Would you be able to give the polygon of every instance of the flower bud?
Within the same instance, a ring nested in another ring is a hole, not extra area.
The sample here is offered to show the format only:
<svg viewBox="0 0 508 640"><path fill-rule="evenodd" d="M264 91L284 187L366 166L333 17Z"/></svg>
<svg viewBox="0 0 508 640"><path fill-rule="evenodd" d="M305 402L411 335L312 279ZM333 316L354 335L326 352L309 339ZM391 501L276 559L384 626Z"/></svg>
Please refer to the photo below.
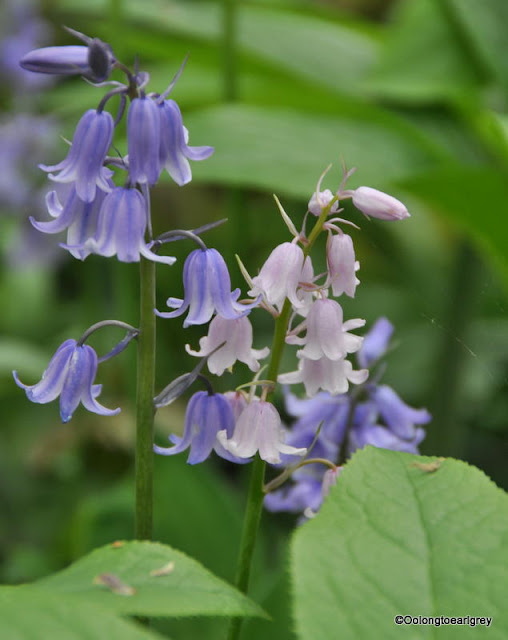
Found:
<svg viewBox="0 0 508 640"><path fill-rule="evenodd" d="M403 203L391 196L375 189L363 186L353 191L352 198L353 204L366 216L388 221L394 221L401 220L410 216L409 212Z"/></svg>

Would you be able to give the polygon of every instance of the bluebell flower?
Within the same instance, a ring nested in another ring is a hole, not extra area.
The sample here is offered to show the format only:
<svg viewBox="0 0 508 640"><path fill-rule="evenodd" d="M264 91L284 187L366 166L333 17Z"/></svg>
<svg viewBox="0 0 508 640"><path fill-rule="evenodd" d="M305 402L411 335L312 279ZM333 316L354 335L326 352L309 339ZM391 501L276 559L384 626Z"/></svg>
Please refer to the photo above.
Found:
<svg viewBox="0 0 508 640"><path fill-rule="evenodd" d="M126 262L139 262L141 255L150 260L172 265L177 259L170 256L159 256L151 251L145 241L145 233L147 225L147 211L145 199L137 189L120 187L114 187L112 191L106 195L102 203L98 216L96 233L94 237L86 240L83 245L72 246L61 245L70 250L83 250L107 257L116 255L119 261Z"/></svg>
<svg viewBox="0 0 508 640"><path fill-rule="evenodd" d="M19 387L24 389L29 400L33 402L43 404L48 403L60 396L60 411L61 418L64 423L69 422L80 401L87 410L102 415L114 415L120 412L119 408L112 410L103 406L96 400L102 389L102 385L93 384L97 371L98 360L97 355L93 348L88 345L78 345L74 339L68 339L57 350L51 360L40 381L34 385L25 385L19 380L16 370L13 374L16 383Z"/></svg>
<svg viewBox="0 0 508 640"><path fill-rule="evenodd" d="M81 75L96 83L105 81L110 75L115 59L114 55L109 45L96 38L90 38L76 32L72 32L86 42L87 46L80 45L76 46L54 46L41 48L30 51L24 55L18 63L23 69L37 73L63 75Z"/></svg>
<svg viewBox="0 0 508 640"><path fill-rule="evenodd" d="M386 385L373 385L369 390L369 396L371 401L374 405L388 427L397 437L404 439L413 439L416 431L415 425L427 424L431 419L430 413L425 409L415 409L406 404L396 393L392 388Z"/></svg>
<svg viewBox="0 0 508 640"><path fill-rule="evenodd" d="M176 102L172 100L165 100L159 104L160 120L160 162L161 168L165 168L171 177L178 185L182 186L191 181L192 177L191 169L188 160L198 161L206 159L213 153L214 148L210 146L202 146L194 147L188 146L188 132L183 124L181 112Z"/></svg>
<svg viewBox="0 0 508 640"><path fill-rule="evenodd" d="M360 351L356 354L359 365L363 368L368 367L384 355L388 347L394 328L387 318L382 317L377 320L364 338Z"/></svg>
<svg viewBox="0 0 508 640"><path fill-rule="evenodd" d="M321 505L323 499L322 486L322 479L309 474L304 475L302 474L295 483L267 494L264 499L264 505L270 512L283 512L298 513L303 512L307 509L317 512Z"/></svg>
<svg viewBox="0 0 508 640"><path fill-rule="evenodd" d="M57 233L67 229L67 245L63 245L75 257L82 260L92 252L84 246L86 241L95 235L99 210L106 195L103 191L97 190L95 199L91 202L85 202L77 196L75 185L72 185L63 206L60 202L56 191L49 192L46 197L46 203L49 214L55 219L48 221L37 221L32 217L28 218L35 229L41 232L50 234Z"/></svg>
<svg viewBox="0 0 508 640"><path fill-rule="evenodd" d="M255 399L247 405L237 420L233 434L229 435L226 430L219 431L217 438L228 451L241 458L249 458L258 452L261 458L272 464L277 464L281 462L280 454L285 454L293 456L304 456L307 448L296 448L284 443L285 432L282 426L280 416L271 402Z"/></svg>
<svg viewBox="0 0 508 640"><path fill-rule="evenodd" d="M157 182L161 171L159 155L159 150L161 143L161 130L159 110L154 101L147 97L133 98L129 106L127 121L127 133L129 176L132 183L146 184L153 185Z"/></svg>
<svg viewBox="0 0 508 640"><path fill-rule="evenodd" d="M259 303L259 299L249 304L243 305L237 302L241 289L236 289L231 293L231 281L225 261L218 251L214 249L197 249L188 255L185 262L183 276L185 296L183 300L170 297L167 301L167 305L176 310L171 312L162 312L155 310L156 315L165 318L172 318L180 316L189 308L189 312L184 322L184 328L193 325L206 324L211 318L214 312L226 319L236 319L247 315L251 309Z"/></svg>
<svg viewBox="0 0 508 640"><path fill-rule="evenodd" d="M40 48L30 51L23 56L19 62L19 64L23 69L34 72L48 74L73 75L77 74L86 75L89 70L88 57L88 47L80 45L78 46L71 45L69 46L55 46Z"/></svg>
<svg viewBox="0 0 508 640"><path fill-rule="evenodd" d="M371 445L376 447L416 454L418 453L418 446L425 437L425 429L413 427L410 431L408 430L406 437L402 437L394 431L388 426L380 425L377 421L380 417L376 406L373 402L360 403L356 408L353 420L353 425L349 433L348 446L348 451L351 455L355 450Z"/></svg>
<svg viewBox="0 0 508 640"><path fill-rule="evenodd" d="M309 399L300 399L285 390L285 405L288 413L297 418L287 435L286 440L288 444L297 447L309 447L314 440L319 429L319 434L310 453L310 457L319 457L333 461L337 460L340 448L345 436L350 407L350 398L346 394L334 396L327 392L321 392ZM291 462L287 457L282 458L285 463Z"/></svg>
<svg viewBox="0 0 508 640"><path fill-rule="evenodd" d="M71 147L67 156L60 164L50 166L39 165L42 170L49 172L60 172L56 174L49 174L50 179L64 183L75 182L77 197L86 202L91 202L95 199L97 187L104 191L109 192L111 188L109 180L111 174L109 170L103 166L106 155L112 141L114 122L112 116L106 111L100 112L90 108L81 118L76 129Z"/></svg>
<svg viewBox="0 0 508 640"><path fill-rule="evenodd" d="M190 451L187 461L190 465L200 463L207 459L213 450L221 457L233 462L245 462L245 460L240 460L226 451L217 438L217 433L223 429L230 437L233 433L235 422L232 406L222 394L211 394L200 390L190 398L186 411L183 437L171 435L169 439L175 446L166 448L154 444L154 452L166 456L178 454L190 447Z"/></svg>

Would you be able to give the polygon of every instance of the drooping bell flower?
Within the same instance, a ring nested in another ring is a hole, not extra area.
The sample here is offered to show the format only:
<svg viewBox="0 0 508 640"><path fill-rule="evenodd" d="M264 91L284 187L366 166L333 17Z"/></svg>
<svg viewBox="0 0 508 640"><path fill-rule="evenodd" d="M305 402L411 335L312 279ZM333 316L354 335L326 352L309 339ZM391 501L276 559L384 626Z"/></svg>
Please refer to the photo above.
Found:
<svg viewBox="0 0 508 640"><path fill-rule="evenodd" d="M29 400L33 402L43 404L48 403L60 396L60 411L61 418L64 423L69 421L80 402L89 411L102 415L115 415L120 412L119 408L112 410L103 406L96 400L102 389L102 385L93 384L97 371L98 362L97 355L93 348L88 345L78 345L74 339L68 339L57 350L51 360L40 381L34 385L26 385L20 381L15 370L13 374L16 383L19 387L24 389Z"/></svg>
<svg viewBox="0 0 508 640"><path fill-rule="evenodd" d="M66 183L75 182L76 192L79 198L85 202L91 202L95 199L97 187L106 192L111 191L110 180L110 171L102 165L112 141L114 122L112 116L106 111L98 111L90 108L81 118L76 129L71 147L67 156L63 161L56 165L39 165L45 172L59 172L49 174L49 178L57 182Z"/></svg>
<svg viewBox="0 0 508 640"><path fill-rule="evenodd" d="M278 382L285 384L303 383L307 394L310 397L314 396L319 390L327 391L332 395L342 394L347 392L349 388L349 382L356 384L361 384L367 380L368 376L368 369L353 370L352 363L345 359L333 360L323 357L317 360L311 360L300 356L300 352L298 352L299 362L297 370L289 373L278 375Z"/></svg>
<svg viewBox="0 0 508 640"><path fill-rule="evenodd" d="M217 438L217 433L221 430L229 436L233 434L235 421L232 407L223 394L211 394L200 390L190 398L186 411L183 437L171 435L169 439L175 446L165 448L154 444L154 452L164 456L174 455L190 448L190 452L187 461L190 465L200 463L207 459L213 450L221 457L234 462L243 462L225 450Z"/></svg>
<svg viewBox="0 0 508 640"><path fill-rule="evenodd" d="M189 254L185 262L183 275L184 291L184 299L168 298L167 305L176 310L171 312L162 312L155 310L156 315L165 318L172 318L180 316L189 308L189 312L182 326L187 327L191 325L206 324L212 317L215 312L226 319L237 319L248 314L250 310L259 303L259 299L247 304L241 304L237 302L241 289L236 289L231 293L231 282L226 263L218 251L213 249L197 249Z"/></svg>
<svg viewBox="0 0 508 640"><path fill-rule="evenodd" d="M388 427L378 423L379 413L374 403L370 402L361 403L356 407L353 418L353 424L350 430L347 445L349 454L368 445L398 451L416 454L418 453L418 446L425 437L425 429L414 427L411 434L407 433L407 437L401 437Z"/></svg>
<svg viewBox="0 0 508 640"><path fill-rule="evenodd" d="M120 187L115 187L104 199L98 215L96 235L92 238L87 240L82 247L62 245L66 248L78 250L83 249L89 252L107 257L116 256L120 262L139 262L140 255L150 260L172 265L177 259L170 256L160 256L150 251L145 241L145 233L147 225L147 211L144 197L137 189Z"/></svg>
<svg viewBox="0 0 508 640"><path fill-rule="evenodd" d="M258 276L252 277L253 287L249 295L257 295L261 294L266 298L267 302L281 311L286 297L290 300L295 309L300 309L306 305L307 301L299 290L300 282L307 280L308 270L304 270L304 254L299 245L289 242L285 242L274 249L262 267ZM306 266L311 264L309 256L306 260Z"/></svg>
<svg viewBox="0 0 508 640"><path fill-rule="evenodd" d="M129 176L132 185L136 183L154 185L158 180L161 169L159 154L159 149L161 142L161 129L159 109L153 100L147 97L133 98L129 106L127 121L127 133Z"/></svg>
<svg viewBox="0 0 508 640"><path fill-rule="evenodd" d="M60 232L67 229L67 247L70 253L78 259L82 260L92 252L83 245L96 234L97 220L101 205L106 195L103 191L97 189L95 199L91 202L85 202L77 196L76 189L73 184L64 203L64 206L61 203L55 190L46 195L46 203L48 211L55 220L45 221L36 221L33 217L29 218L30 222L38 231L51 234ZM72 248L80 246L83 248Z"/></svg>
<svg viewBox="0 0 508 640"><path fill-rule="evenodd" d="M359 268L359 263L356 259L352 240L350 236L343 233L335 234L329 233L327 241L327 245L326 252L329 280L334 296L339 296L345 293L350 297L354 297L355 293L356 287L360 282L356 276L356 272Z"/></svg>
<svg viewBox="0 0 508 640"><path fill-rule="evenodd" d="M219 376L223 374L226 369L232 367L237 360L247 364L251 371L256 372L261 368L258 360L266 357L269 353L269 348L258 350L252 348L253 335L251 321L245 316L234 319L227 319L217 315L210 323L208 335L200 339L200 351L194 351L186 344L186 349L189 354L202 358L208 356L207 364L210 372ZM222 347L218 348L222 343Z"/></svg>
<svg viewBox="0 0 508 640"><path fill-rule="evenodd" d="M288 337L287 342L291 344L301 344L305 346L299 353L299 357L315 360L325 357L331 360L338 360L345 357L349 353L354 353L360 349L363 338L350 333L349 330L359 328L365 325L365 319L353 319L343 323L343 313L340 304L334 300L326 298L318 298L312 303L305 322L300 326L307 329L305 338Z"/></svg>
<svg viewBox="0 0 508 640"><path fill-rule="evenodd" d="M375 323L364 338L361 348L357 354L357 359L360 366L365 368L370 366L374 362L384 355L388 347L394 328L387 318L381 317Z"/></svg>
<svg viewBox="0 0 508 640"><path fill-rule="evenodd" d="M174 100L165 100L158 104L160 116L160 168L165 168L171 177L180 187L191 181L192 175L189 160L198 161L205 160L213 154L214 148L210 146L200 146L192 147L187 144L189 138L188 131L183 124L180 108Z"/></svg>
<svg viewBox="0 0 508 640"><path fill-rule="evenodd" d="M232 436L229 436L225 430L219 432L217 437L221 443L230 453L241 458L249 458L258 452L261 458L272 464L277 464L281 462L280 454L303 456L307 452L307 448L296 448L283 443L285 435L278 412L271 403L260 400L249 403L238 419Z"/></svg>
<svg viewBox="0 0 508 640"><path fill-rule="evenodd" d="M362 186L352 191L352 200L355 207L368 217L372 217L387 221L396 221L404 219L410 216L409 212L403 203L391 196L373 188Z"/></svg>
<svg viewBox="0 0 508 640"><path fill-rule="evenodd" d="M415 435L417 430L415 425L427 424L431 419L430 413L425 409L416 409L406 404L390 386L386 385L372 385L368 392L370 400L375 406L377 410L389 429L399 438L411 440Z"/></svg>

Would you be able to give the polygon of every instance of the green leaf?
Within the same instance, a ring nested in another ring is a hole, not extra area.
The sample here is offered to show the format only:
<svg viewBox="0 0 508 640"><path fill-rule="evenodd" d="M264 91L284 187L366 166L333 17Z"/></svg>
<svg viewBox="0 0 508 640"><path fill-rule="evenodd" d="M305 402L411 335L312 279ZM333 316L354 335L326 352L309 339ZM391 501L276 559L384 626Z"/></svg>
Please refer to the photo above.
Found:
<svg viewBox="0 0 508 640"><path fill-rule="evenodd" d="M108 545L94 551L61 572L37 582L32 588L60 594L70 602L73 596L79 601L102 606L117 613L141 616L262 616L263 612L258 606L232 587L212 574L194 560L182 553L162 544L146 542L126 542L118 546ZM114 574L124 585L136 591L131 595L123 596L93 581L102 574ZM167 567L169 563L174 563L174 568L165 575L155 576L150 573Z"/></svg>
<svg viewBox="0 0 508 640"><path fill-rule="evenodd" d="M102 608L83 603L78 606L74 603L70 606L68 601L60 595L26 587L0 587L0 637L10 640L125 640L161 640L162 636L146 629L135 623L124 620Z"/></svg>
<svg viewBox="0 0 508 640"><path fill-rule="evenodd" d="M307 79L317 85L321 85L333 90L351 92L376 59L378 46L377 41L363 29L351 25L340 24L317 17L308 12L300 14L294 7L290 10L252 4L238 3L237 39L240 52L263 61L276 68L284 69L294 76ZM146 0L142 3L132 0L127 0L122 4L126 21L134 23L138 29L162 31L204 42L221 43L223 24L221 3L208 1L180 2L164 0ZM102 2L93 0L85 5L79 5L79 14L97 13L103 22ZM71 0L66 0L59 3L61 10L75 12L77 5Z"/></svg>
<svg viewBox="0 0 508 640"><path fill-rule="evenodd" d="M484 0L480 3L475 0L446 0L444 5L449 7L450 18L459 30L463 31L464 37L474 51L479 63L485 65L502 85L505 92L505 97L508 96L508 49L506 37L506 30L508 22L508 3L504 0Z"/></svg>
<svg viewBox="0 0 508 640"><path fill-rule="evenodd" d="M217 151L207 162L193 164L193 174L197 179L232 184L240 184L267 189L307 199L315 188L319 176L331 162L335 169L328 179L337 184L340 180L341 158L347 162L348 167L357 166L359 170L350 183L371 184L379 188L381 179L385 185L428 167L440 153L432 144L428 144L417 135L411 127L402 126L388 117L374 121L358 108L357 118L352 115L332 117L319 114L308 114L290 109L267 108L242 105L225 105L191 113L186 119L186 125L192 133L191 144L213 144Z"/></svg>
<svg viewBox="0 0 508 640"><path fill-rule="evenodd" d="M294 588L294 613L299 639L307 639L339 637L371 640L374 635L385 640L402 637L462 639L478 637L479 629L466 626L447 626L441 635L432 626L406 628L402 633L394 622L395 615L450 616L490 616L494 619L486 637L500 640L508 635L508 610L506 606L508 547L508 496L479 470L457 460L428 458L368 447L353 456L316 518L297 530L292 543L292 564Z"/></svg>
<svg viewBox="0 0 508 640"><path fill-rule="evenodd" d="M408 102L417 102L453 99L471 92L477 82L477 74L446 20L442 5L434 0L407 0L400 3L392 25L385 32L385 47L381 51L379 63L372 71L365 83L367 91L379 97Z"/></svg>
<svg viewBox="0 0 508 640"><path fill-rule="evenodd" d="M442 213L470 235L471 239L479 245L486 255L492 256L508 282L508 257L506 249L508 245L508 221L503 212L508 201L508 184L505 172L493 167L463 167L457 165L421 173L402 181L401 186L431 205L438 213Z"/></svg>

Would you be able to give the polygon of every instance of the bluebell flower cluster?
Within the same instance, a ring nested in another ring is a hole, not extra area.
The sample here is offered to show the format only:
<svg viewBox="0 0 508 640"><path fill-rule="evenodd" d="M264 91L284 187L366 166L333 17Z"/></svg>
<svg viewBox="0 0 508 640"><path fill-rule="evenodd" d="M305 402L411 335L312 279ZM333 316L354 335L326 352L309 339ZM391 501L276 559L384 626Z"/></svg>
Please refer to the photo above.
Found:
<svg viewBox="0 0 508 640"><path fill-rule="evenodd" d="M351 454L367 445L418 454L418 446L425 437L424 429L420 426L428 423L431 417L426 409L413 409L405 403L391 387L377 382L367 382L355 388L353 393L332 396L329 392L321 392L308 399L299 399L286 391L286 411L295 418L286 441L293 446L311 447L309 457L328 461L339 469ZM312 516L319 508L326 493L322 488L328 468L319 462L299 467L292 475L293 483L269 494L265 498L265 507L272 511L287 511ZM393 330L391 323L385 318L380 318L367 334L357 356L360 365L372 369L386 353ZM285 462L291 465L291 458L286 458Z"/></svg>
<svg viewBox="0 0 508 640"><path fill-rule="evenodd" d="M215 151L211 146L189 147L189 133L184 125L179 105L168 96L180 72L163 94L148 92L149 74L139 70L132 71L117 59L110 45L67 28L69 33L81 41L78 45L46 47L28 51L17 48L16 65L19 73L34 72L40 77L79 75L97 85L111 87L95 108L87 110L79 120L65 158L54 164L38 164L55 186L44 198L50 220L29 219L36 230L46 234L67 233L66 242L59 244L74 257L83 260L91 254L116 258L122 262L138 262L142 259L172 265L176 258L158 255L157 251L162 243L152 237L149 190L166 170L178 185L188 184L192 177L189 160L197 161L207 159ZM95 401L101 387L93 384L99 360L92 348L84 343L88 333L82 341L67 340L57 351L39 383L30 386L22 383L14 371L16 382L33 402L44 403L60 398L61 419L66 423L81 402L88 410L105 415L115 414ZM227 318L242 318L252 306L237 303L239 292L231 292L229 275L223 259L217 251L205 249L192 253L185 266L190 275L185 277L186 299L173 314L178 315L191 305L187 323L208 322L215 309ZM127 102L127 154L120 158L107 156L113 144L116 127L124 115ZM199 406L212 413L221 405L220 417L226 402L211 394L209 403L200 397ZM112 96L120 96L120 109L115 118L106 108ZM115 70L125 74L125 83L109 80ZM201 443L196 454L191 450L191 460L202 455L203 447ZM217 442L215 448L229 458L233 457ZM216 429L232 430L220 419ZM205 285L199 282L204 270L209 275ZM123 349L123 341L113 351L110 357ZM117 184L123 175L124 184ZM195 265L188 270L189 261ZM120 321L104 321L110 324Z"/></svg>
<svg viewBox="0 0 508 640"><path fill-rule="evenodd" d="M61 162L51 165L39 165L57 185L68 185L67 194L52 192L47 201L48 212L54 221L31 221L35 228L45 233L57 233L68 229L67 243L62 245L76 258L83 259L92 253L108 257L115 256L123 262L139 261L141 255L151 260L172 264L174 258L159 258L151 249L151 227L147 188L156 184L165 169L179 186L188 183L192 177L189 160L199 161L207 158L214 152L211 146L193 147L188 145L189 134L184 126L180 109L175 101L167 98L168 91L162 94L146 92L149 76L146 72L132 72L117 60L110 46L98 39L68 30L85 44L37 49L25 54L19 63L23 69L49 75L80 75L95 83L105 83L116 68L126 74L127 83L111 82L114 88L105 95L96 109L88 109L78 122L67 156ZM123 114L125 101L131 97L127 115L127 154L121 159L107 157L112 145L116 126ZM113 95L121 95L122 108L115 120L105 107ZM113 180L115 169L127 172L125 185L117 188Z"/></svg>
<svg viewBox="0 0 508 640"><path fill-rule="evenodd" d="M171 319L185 315L183 327L210 324L207 336L201 338L199 351L186 347L188 353L201 359L193 371L178 377L154 398L154 410L166 405L188 390L198 378L204 378L208 390L194 392L187 405L183 435L170 435L171 447L154 446L155 453L170 457L188 450L188 464L203 463L214 452L223 459L242 464L258 456L276 468L285 467L280 484L267 485L266 508L314 514L339 476L342 465L355 450L369 445L416 453L431 415L424 409L412 409L373 373L387 349L394 327L381 318L364 338L354 333L366 324L362 318L346 319L337 296L355 297L360 266L356 258L352 239L339 225L351 223L338 217L340 201L348 197L363 215L387 221L405 220L410 214L401 201L370 187L346 190L347 173L336 193L321 189L321 178L306 211L318 221L308 236L305 217L299 232L277 199L277 205L293 239L276 246L254 278L241 266L249 288L249 299L240 299L240 289L231 290L231 279L225 260L216 249L207 247L197 232L174 230L153 239L149 193L165 170L180 187L192 180L190 161L204 161L214 152L211 146L191 146L178 104L168 97L179 76L180 70L164 93L148 92L149 74L130 70L117 60L109 44L68 29L82 43L76 46L50 47L29 52L21 59L22 68L44 74L81 75L91 82L112 87L95 108L85 112L78 123L65 159L53 165L39 165L56 187L45 197L50 220L31 220L33 227L46 234L67 232L66 242L60 245L81 261L91 254L115 258L124 263L146 259L171 265L176 259L156 253L165 241L190 237L199 246L187 256L183 269L183 298L168 297L169 311L152 310L160 318ZM32 402L45 403L60 398L61 419L67 423L80 403L88 410L105 415L117 413L96 402L102 387L94 384L99 358L85 341L99 323L85 332L79 341L66 340L56 352L39 382L30 386L13 377ZM283 344L298 346L296 370L285 373L272 372L274 380L262 380L260 360L268 356L270 348L254 349L250 311L260 308L281 320L276 330L277 361ZM200 372L206 363L210 373L221 376L239 361L255 373L253 380L235 391L218 394ZM303 386L307 398L299 398L286 390L286 411L297 419L287 430L270 396L277 383ZM315 275L310 253L315 238L321 231L327 233L325 273ZM127 101L127 154L119 158L109 156L118 122L124 117ZM131 326L127 336L103 360L120 352L137 333ZM114 117L106 108L111 97L120 96L120 112ZM107 81L115 70L126 74L126 83ZM117 185L119 172L124 172L125 182ZM354 369L350 355L355 354L359 368ZM288 485L278 488L290 476ZM123 326L119 321L104 321Z"/></svg>

